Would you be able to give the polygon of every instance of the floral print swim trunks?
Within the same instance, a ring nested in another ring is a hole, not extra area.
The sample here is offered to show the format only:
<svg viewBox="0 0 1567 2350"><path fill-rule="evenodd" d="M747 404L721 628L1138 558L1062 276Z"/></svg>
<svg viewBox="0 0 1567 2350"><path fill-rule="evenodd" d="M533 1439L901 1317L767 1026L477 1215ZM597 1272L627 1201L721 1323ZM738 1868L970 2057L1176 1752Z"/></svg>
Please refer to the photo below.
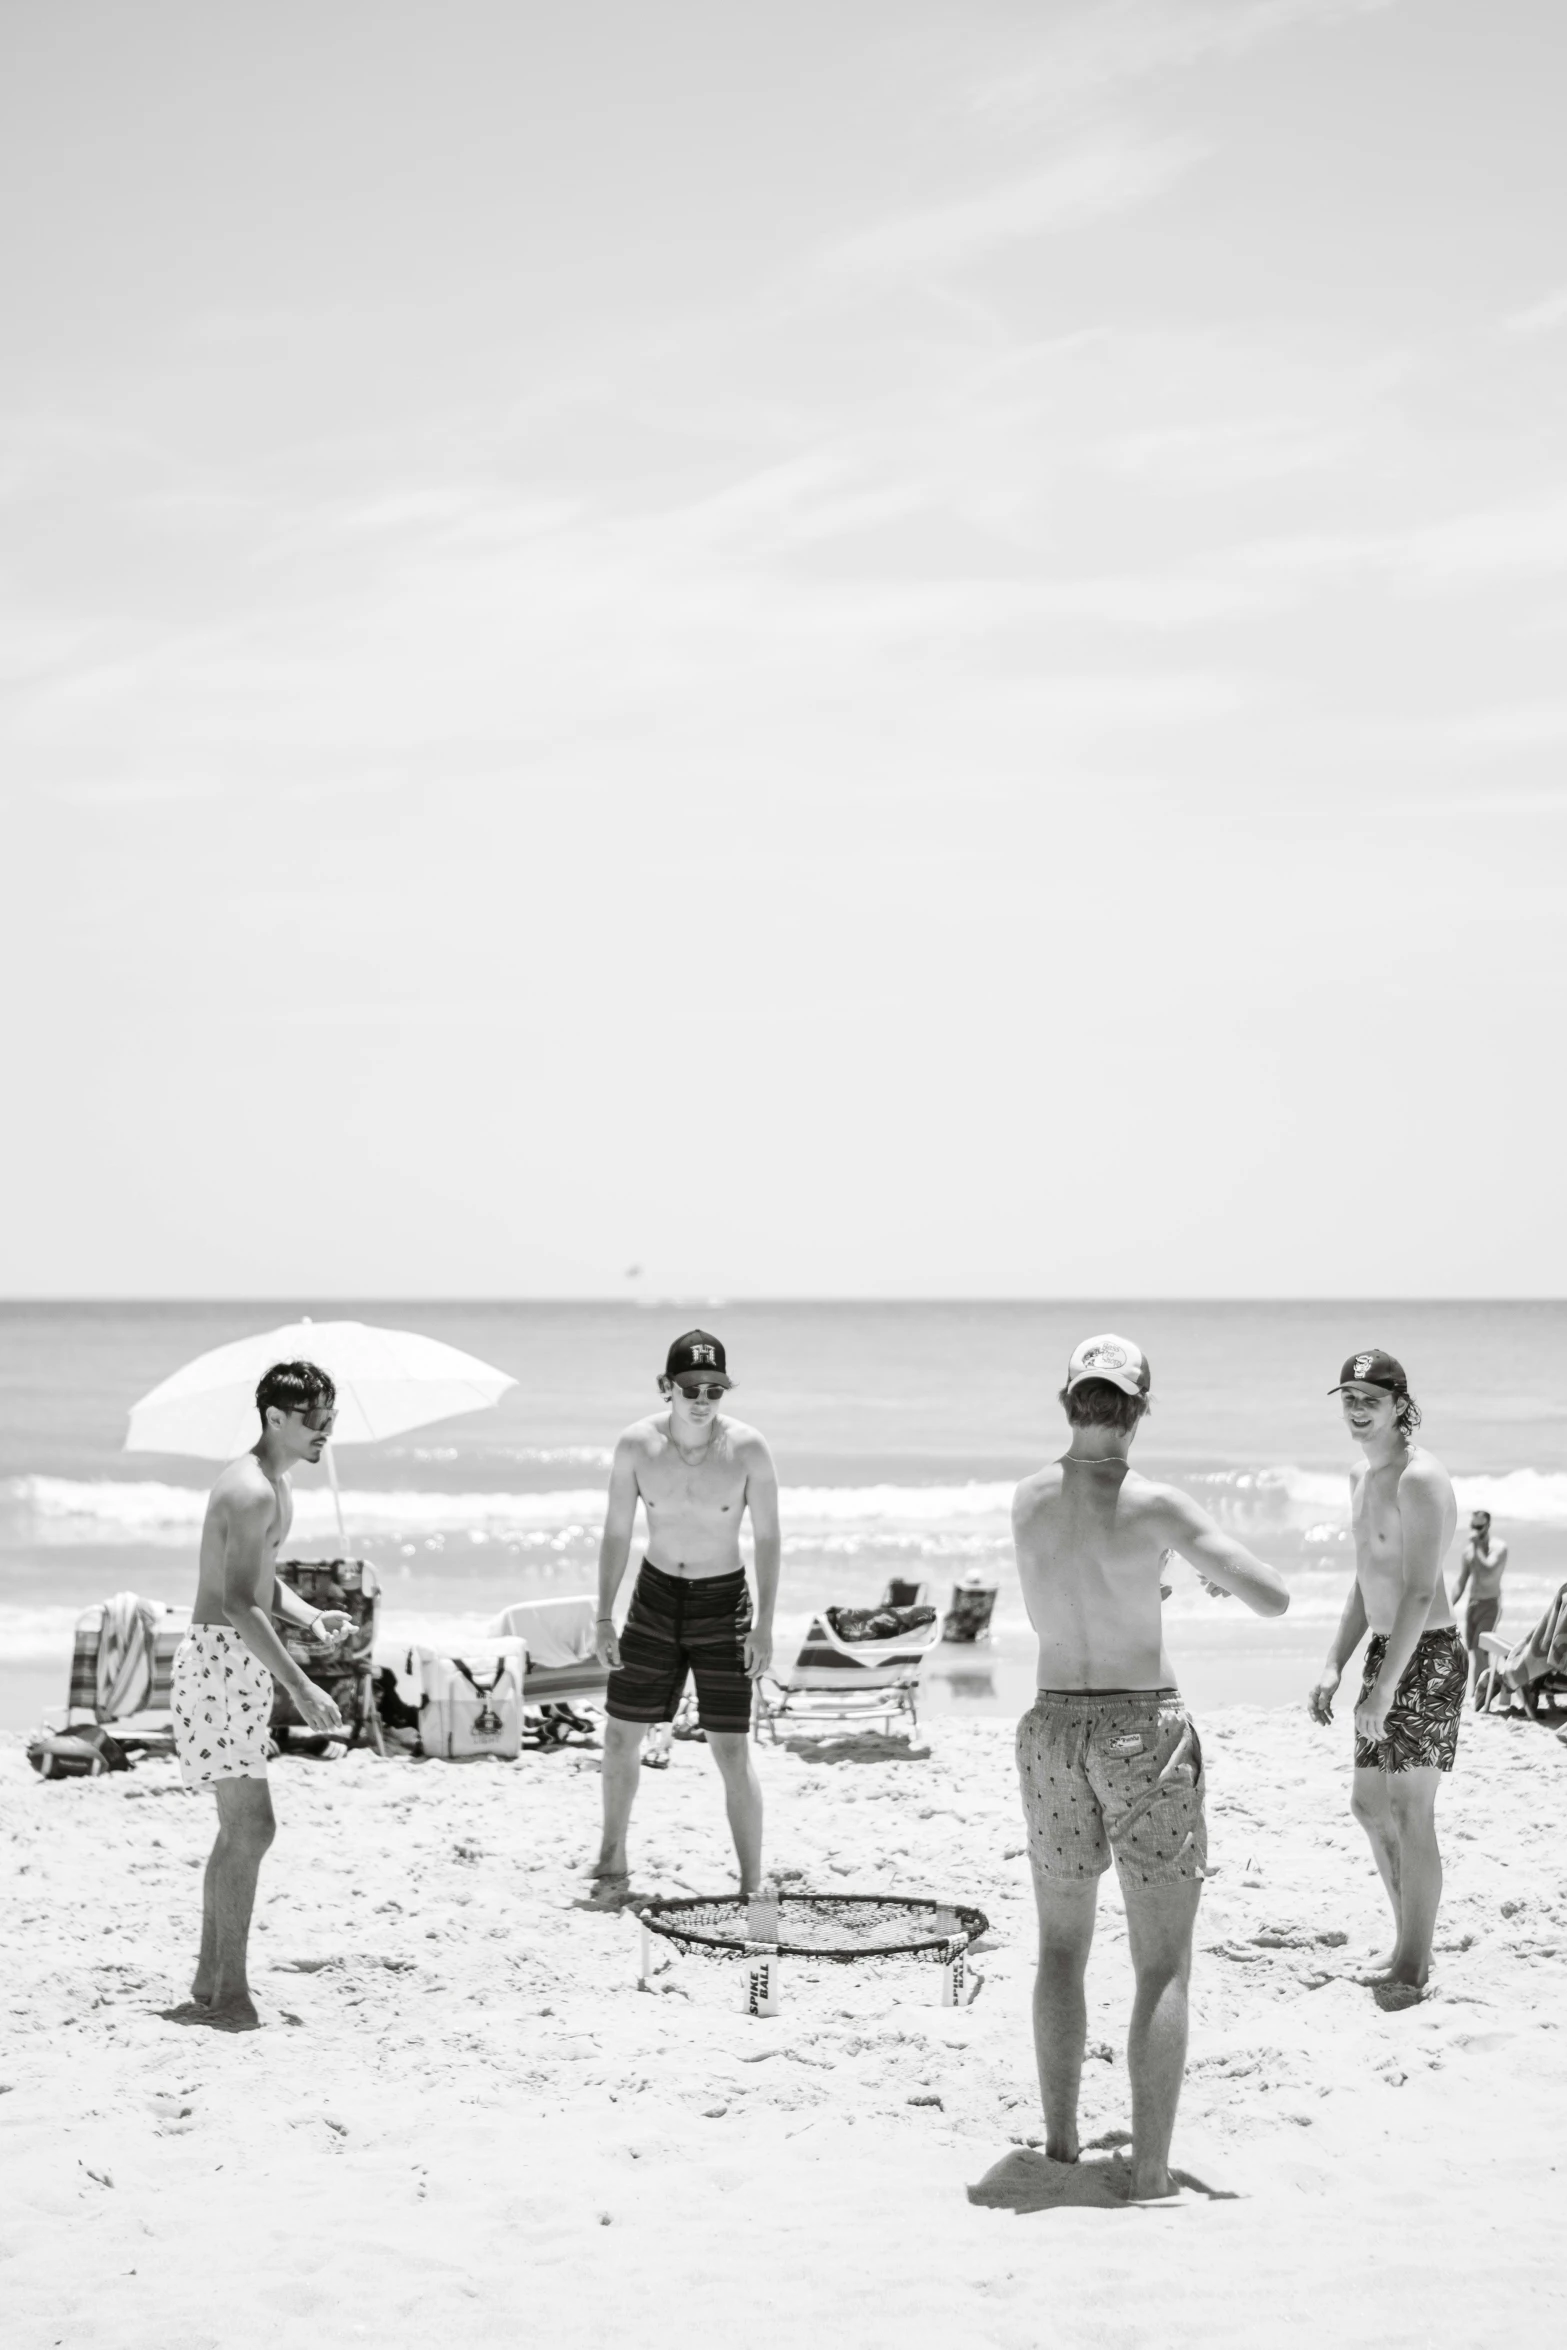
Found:
<svg viewBox="0 0 1567 2350"><path fill-rule="evenodd" d="M1468 1657L1457 1627L1446 1627L1422 1633L1399 1684L1386 1719L1384 1740L1377 1743L1355 1737L1354 1767L1393 1773L1429 1766L1450 1773L1455 1763L1459 1729L1468 1679ZM1386 1652L1386 1637L1377 1633L1368 1644L1359 1702L1365 1702Z"/></svg>
<svg viewBox="0 0 1567 2350"><path fill-rule="evenodd" d="M226 1778L266 1778L273 1694L273 1677L235 1630L226 1625L192 1624L176 1652L172 1674L171 1702L175 1744L185 1789L198 1792Z"/></svg>

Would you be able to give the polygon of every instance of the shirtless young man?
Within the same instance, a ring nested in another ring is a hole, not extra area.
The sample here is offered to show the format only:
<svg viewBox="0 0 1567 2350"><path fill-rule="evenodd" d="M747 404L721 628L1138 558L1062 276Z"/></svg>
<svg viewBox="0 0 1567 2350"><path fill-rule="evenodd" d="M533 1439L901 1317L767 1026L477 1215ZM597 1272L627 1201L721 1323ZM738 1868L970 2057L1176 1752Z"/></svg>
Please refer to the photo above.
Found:
<svg viewBox="0 0 1567 2350"><path fill-rule="evenodd" d="M1469 1596L1464 1628L1464 1639L1471 1681L1478 1669L1480 1636L1495 1629L1501 1610L1501 1583L1510 1555L1506 1541L1492 1538L1490 1513L1479 1509L1471 1515L1469 1540L1462 1553L1459 1573L1451 1596L1454 1613L1467 1586Z"/></svg>
<svg viewBox="0 0 1567 2350"><path fill-rule="evenodd" d="M1072 1432L1068 1452L1018 1486L1012 1512L1019 1579L1039 1644L1038 1699L1019 1724L1017 1751L1041 1935L1032 2015L1049 2158L1078 2160L1077 2105L1087 2023L1084 1983L1100 1878L1114 1856L1124 1898L1136 1985L1128 2044L1133 2138L1130 2196L1144 2200L1172 2193L1167 2157L1185 2064L1191 1944L1206 1858L1202 1755L1197 1733L1175 1687L1161 1622L1161 1567L1172 1549L1191 1563L1214 1595L1235 1594L1259 1615L1277 1616L1290 1604L1282 1577L1222 1531L1184 1493L1147 1481L1129 1468L1128 1452L1149 1404L1150 1371L1139 1347L1108 1333L1083 1342L1072 1355L1061 1399Z"/></svg>
<svg viewBox="0 0 1567 2350"><path fill-rule="evenodd" d="M762 1794L749 1751L753 1683L770 1665L781 1552L776 1476L767 1444L757 1431L718 1409L731 1385L723 1345L698 1328L673 1341L659 1385L668 1407L628 1427L615 1448L599 1567L597 1654L610 1669L603 1769L603 1838L592 1876L594 1899L612 1903L624 1898L629 1882L625 1835L638 1784L640 1744L649 1725L673 1721L689 1673L695 1676L699 1721L724 1783L743 1895L761 1885ZM638 1500L647 1510L648 1540L622 1633L617 1636L611 1611L626 1568ZM754 1620L739 1544L741 1519L749 1509L754 1540L756 1591Z"/></svg>
<svg viewBox="0 0 1567 2350"><path fill-rule="evenodd" d="M1426 1982L1443 1877L1433 1815L1441 1774L1453 1770L1468 1664L1446 1592L1441 1565L1456 1530L1456 1505L1450 1480L1439 1462L1413 1439L1421 1419L1401 1363L1381 1349L1367 1349L1346 1360L1337 1389L1349 1433L1365 1453L1365 1465L1350 1474L1357 1575L1321 1675L1307 1698L1313 1718L1327 1724L1342 1671L1369 1627L1371 1635L1356 1709L1352 1811L1365 1830L1393 1910L1397 1938L1390 1959L1371 1976L1381 2005L1398 2008L1418 2002Z"/></svg>
<svg viewBox="0 0 1567 2350"><path fill-rule="evenodd" d="M255 1394L263 1432L253 1449L225 1467L212 1488L201 1537L198 1588L190 1627L176 1654L172 1679L172 1726L186 1790L212 1789L218 1810L218 1834L205 1872L202 1939L189 2005L172 2012L180 2020L238 2032L260 2025L246 1978L248 1934L260 1863L276 1831L266 1772L274 1677L286 1687L307 1726L319 1732L342 1727L335 1701L307 1678L272 1628L273 1607L326 1644L352 1630L352 1618L340 1611L314 1611L275 1578L276 1561L293 1519L289 1469L300 1461L319 1462L335 1418L333 1382L313 1364L293 1361L269 1368Z"/></svg>

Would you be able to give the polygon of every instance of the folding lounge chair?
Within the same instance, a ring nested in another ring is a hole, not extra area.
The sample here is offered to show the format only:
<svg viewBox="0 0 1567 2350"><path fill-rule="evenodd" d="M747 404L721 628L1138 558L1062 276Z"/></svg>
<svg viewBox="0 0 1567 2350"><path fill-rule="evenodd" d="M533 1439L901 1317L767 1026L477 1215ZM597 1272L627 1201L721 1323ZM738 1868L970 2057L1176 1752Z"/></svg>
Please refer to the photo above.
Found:
<svg viewBox="0 0 1567 2350"><path fill-rule="evenodd" d="M921 1606L869 1611L837 1607L825 1609L811 1623L795 1664L788 1671L769 1674L757 1683L754 1728L758 1738L764 1726L776 1744L780 1720L807 1726L828 1722L857 1723L881 1720L889 1733L895 1718L904 1717L910 1738L916 1733L919 1678L924 1657L940 1638L941 1628L934 1609ZM896 1619L879 1637L848 1638L878 1614Z"/></svg>
<svg viewBox="0 0 1567 2350"><path fill-rule="evenodd" d="M386 1751L374 1700L372 1659L379 1604L379 1584L373 1567L366 1561L336 1559L329 1561L280 1561L276 1575L313 1608L341 1610L353 1617L355 1630L341 1646L325 1648L309 1639L304 1631L274 1612L273 1625L286 1648L312 1681L335 1699L346 1728L326 1735L308 1730L283 1685L275 1683L271 1730L280 1751L297 1740L302 1749L320 1752L335 1741L351 1749L364 1736L378 1756Z"/></svg>
<svg viewBox="0 0 1567 2350"><path fill-rule="evenodd" d="M130 1592L86 1609L77 1619L64 1727L68 1730L93 1723L109 1727L120 1745L145 1751L172 1751L171 1684L174 1655L190 1622L190 1609L144 1600Z"/></svg>
<svg viewBox="0 0 1567 2350"><path fill-rule="evenodd" d="M521 1638L527 1651L523 1698L525 1710L538 1718L532 1745L561 1744L568 1733L588 1728L572 1705L573 1698L602 1704L610 1674L598 1659L594 1644L596 1600L591 1594L513 1604L496 1617L488 1628L491 1636Z"/></svg>

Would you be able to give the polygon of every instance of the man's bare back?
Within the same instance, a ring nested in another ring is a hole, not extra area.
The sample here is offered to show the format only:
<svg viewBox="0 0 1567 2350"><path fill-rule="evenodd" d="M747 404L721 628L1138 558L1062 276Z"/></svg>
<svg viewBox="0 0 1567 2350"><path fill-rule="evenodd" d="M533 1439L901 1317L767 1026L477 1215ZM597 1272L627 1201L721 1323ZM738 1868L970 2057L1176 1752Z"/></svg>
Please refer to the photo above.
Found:
<svg viewBox="0 0 1567 2350"><path fill-rule="evenodd" d="M1030 1620L1039 1639L1038 1684L1042 1689L1076 1691L1169 1689L1175 1678L1163 1638L1161 1582L1166 1554L1176 1550L1218 1591L1236 1593L1262 1613L1277 1613L1288 1601L1276 1577L1226 1536L1178 1489L1154 1483L1130 1468L1122 1453L1084 1459L1073 1453L1035 1473L1016 1492L1013 1519L1018 1568Z"/></svg>

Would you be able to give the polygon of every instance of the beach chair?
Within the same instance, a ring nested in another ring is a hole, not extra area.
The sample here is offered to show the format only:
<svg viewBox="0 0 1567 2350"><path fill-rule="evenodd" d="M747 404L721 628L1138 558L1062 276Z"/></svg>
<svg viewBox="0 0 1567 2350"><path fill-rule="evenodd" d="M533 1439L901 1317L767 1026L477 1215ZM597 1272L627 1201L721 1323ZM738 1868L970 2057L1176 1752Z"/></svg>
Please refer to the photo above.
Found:
<svg viewBox="0 0 1567 2350"><path fill-rule="evenodd" d="M759 1739L764 1728L776 1744L781 1721L809 1728L828 1723L863 1724L880 1720L887 1733L901 1719L911 1740L918 1728L917 1701L923 1659L940 1638L940 1625L933 1607L917 1605L866 1610L829 1606L812 1620L794 1665L786 1671L766 1674L756 1685L753 1731Z"/></svg>
<svg viewBox="0 0 1567 2350"><path fill-rule="evenodd" d="M124 1591L83 1611L76 1621L64 1729L94 1724L110 1728L119 1744L129 1750L173 1752L171 1686L174 1656L190 1621L190 1608L163 1605Z"/></svg>
<svg viewBox="0 0 1567 2350"><path fill-rule="evenodd" d="M278 1563L277 1577L313 1608L342 1610L354 1618L354 1633L339 1647L324 1649L274 1611L273 1626L287 1650L311 1680L334 1699L345 1724L343 1731L324 1734L308 1730L287 1691L275 1682L270 1732L280 1752L294 1745L301 1751L323 1753L335 1742L351 1749L364 1737L378 1756L386 1749L373 1693L373 1654L379 1606L379 1584L373 1566L362 1560L335 1559L328 1561L291 1560Z"/></svg>
<svg viewBox="0 0 1567 2350"><path fill-rule="evenodd" d="M992 1617L998 1594L998 1585L994 1579L976 1570L966 1575L952 1587L951 1602L943 1621L941 1636L944 1641L959 1645L976 1643L990 1638Z"/></svg>
<svg viewBox="0 0 1567 2350"><path fill-rule="evenodd" d="M556 1745L593 1727L576 1710L572 1699L601 1704L608 1685L609 1671L597 1658L594 1643L596 1600L592 1594L519 1602L503 1610L488 1626L490 1636L521 1639L526 1651L523 1703L532 1720L525 1741L534 1746Z"/></svg>
<svg viewBox="0 0 1567 2350"><path fill-rule="evenodd" d="M1543 1700L1550 1711L1567 1704L1567 1586L1563 1584L1539 1620L1521 1642L1512 1643L1494 1632L1481 1634L1478 1645L1483 1660L1477 1672L1473 1701L1476 1711L1510 1710L1515 1695L1530 1719L1538 1719Z"/></svg>

